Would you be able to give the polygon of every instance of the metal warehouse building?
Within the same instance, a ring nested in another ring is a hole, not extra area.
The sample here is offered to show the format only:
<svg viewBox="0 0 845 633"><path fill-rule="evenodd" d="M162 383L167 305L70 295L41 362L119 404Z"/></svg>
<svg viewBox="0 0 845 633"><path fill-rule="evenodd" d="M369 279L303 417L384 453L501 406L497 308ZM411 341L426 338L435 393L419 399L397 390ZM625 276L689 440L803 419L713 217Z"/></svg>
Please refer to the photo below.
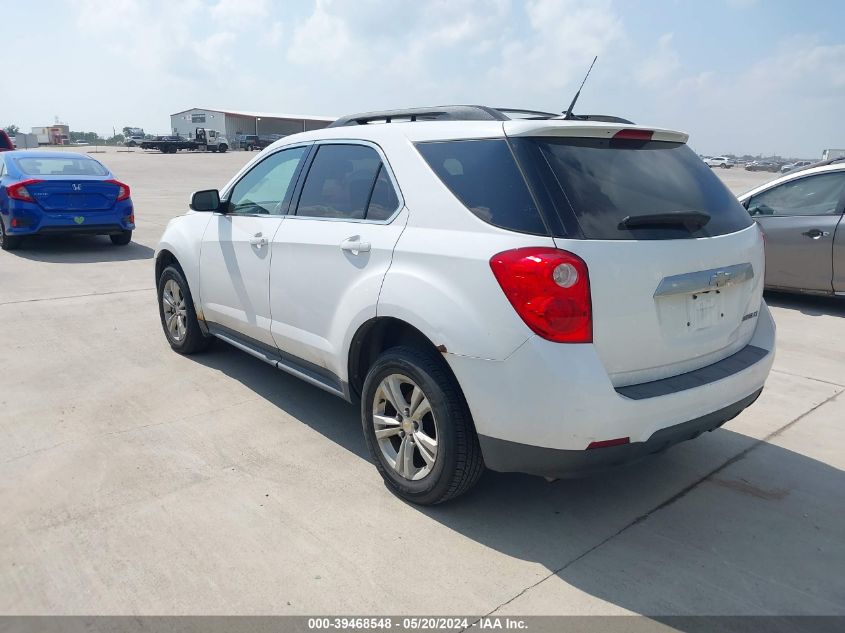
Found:
<svg viewBox="0 0 845 633"><path fill-rule="evenodd" d="M270 134L285 135L323 128L333 121L335 117L239 111L212 109L192 108L171 115L171 129L173 134L178 134L187 138L193 138L195 128L200 127L221 132L232 142L240 135L247 134L270 135Z"/></svg>

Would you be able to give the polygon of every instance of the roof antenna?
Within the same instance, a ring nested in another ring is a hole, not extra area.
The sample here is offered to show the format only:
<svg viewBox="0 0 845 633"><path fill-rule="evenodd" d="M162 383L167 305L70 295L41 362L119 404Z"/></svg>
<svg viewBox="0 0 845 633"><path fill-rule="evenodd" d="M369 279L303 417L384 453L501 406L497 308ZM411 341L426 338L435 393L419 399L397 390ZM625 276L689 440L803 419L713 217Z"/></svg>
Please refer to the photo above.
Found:
<svg viewBox="0 0 845 633"><path fill-rule="evenodd" d="M578 99L581 91L597 59L597 56L595 56L576 94L573 99L568 108L564 113L563 120L569 120L573 118L573 110L574 106Z"/></svg>

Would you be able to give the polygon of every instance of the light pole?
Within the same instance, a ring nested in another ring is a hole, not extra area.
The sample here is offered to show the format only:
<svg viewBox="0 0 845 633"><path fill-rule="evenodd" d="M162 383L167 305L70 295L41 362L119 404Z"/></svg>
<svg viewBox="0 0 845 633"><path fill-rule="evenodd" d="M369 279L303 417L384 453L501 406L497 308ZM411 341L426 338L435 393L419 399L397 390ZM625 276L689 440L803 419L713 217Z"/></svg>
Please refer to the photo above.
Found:
<svg viewBox="0 0 845 633"><path fill-rule="evenodd" d="M258 123L261 119L260 117L256 117L255 124L255 135L258 136Z"/></svg>

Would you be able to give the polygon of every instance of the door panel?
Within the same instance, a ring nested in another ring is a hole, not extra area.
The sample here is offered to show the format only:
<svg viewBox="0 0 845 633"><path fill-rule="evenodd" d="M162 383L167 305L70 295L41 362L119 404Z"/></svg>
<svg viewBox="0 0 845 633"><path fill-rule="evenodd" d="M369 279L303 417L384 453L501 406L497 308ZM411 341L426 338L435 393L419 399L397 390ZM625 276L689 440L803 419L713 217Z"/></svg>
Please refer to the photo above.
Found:
<svg viewBox="0 0 845 633"><path fill-rule="evenodd" d="M831 292L832 258L833 236L840 216L800 216L798 217L775 217L755 218L766 233L766 268L765 283L767 287L776 287L814 291Z"/></svg>
<svg viewBox="0 0 845 633"><path fill-rule="evenodd" d="M291 217L286 219L274 240L270 275L271 291L272 332L277 345L283 351L330 370L336 375L340 374L338 359L343 341L350 327L376 316L376 306L382 281L390 265L394 247L407 221L407 212L403 211L389 224L336 221Z"/></svg>
<svg viewBox="0 0 845 633"><path fill-rule="evenodd" d="M835 234L832 257L833 261L833 292L845 294L845 220L840 219Z"/></svg>
<svg viewBox="0 0 845 633"><path fill-rule="evenodd" d="M268 286L270 266L270 242L283 221L282 216L244 216L215 214L205 231L200 258L200 292L204 316L207 321L220 324L266 344L274 345L270 329L270 311Z"/></svg>
<svg viewBox="0 0 845 633"><path fill-rule="evenodd" d="M225 195L223 206L225 213L216 213L207 226L203 239L200 257L200 294L205 320L224 326L253 339L274 346L270 325L271 317L269 297L271 246L273 238L283 222L303 160L309 148L302 146L276 151L253 166Z"/></svg>

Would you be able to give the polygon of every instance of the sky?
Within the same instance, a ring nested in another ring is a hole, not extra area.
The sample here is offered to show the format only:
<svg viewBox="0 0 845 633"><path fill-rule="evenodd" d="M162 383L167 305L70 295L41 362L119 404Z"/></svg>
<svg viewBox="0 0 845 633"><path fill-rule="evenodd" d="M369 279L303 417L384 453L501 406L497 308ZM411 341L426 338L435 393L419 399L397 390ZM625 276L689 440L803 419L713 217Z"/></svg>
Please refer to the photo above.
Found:
<svg viewBox="0 0 845 633"><path fill-rule="evenodd" d="M845 1L831 0L430 0L42 0L3 3L4 80L0 84L0 126L15 124L25 130L61 119L75 131L94 131L106 135L127 125L143 127L149 133L167 133L171 113L195 107L335 116L369 110L456 103L564 111L595 54L599 58L575 112L619 115L639 123L683 130L690 134L690 145L701 154L742 153L818 158L824 148L845 148Z"/></svg>

